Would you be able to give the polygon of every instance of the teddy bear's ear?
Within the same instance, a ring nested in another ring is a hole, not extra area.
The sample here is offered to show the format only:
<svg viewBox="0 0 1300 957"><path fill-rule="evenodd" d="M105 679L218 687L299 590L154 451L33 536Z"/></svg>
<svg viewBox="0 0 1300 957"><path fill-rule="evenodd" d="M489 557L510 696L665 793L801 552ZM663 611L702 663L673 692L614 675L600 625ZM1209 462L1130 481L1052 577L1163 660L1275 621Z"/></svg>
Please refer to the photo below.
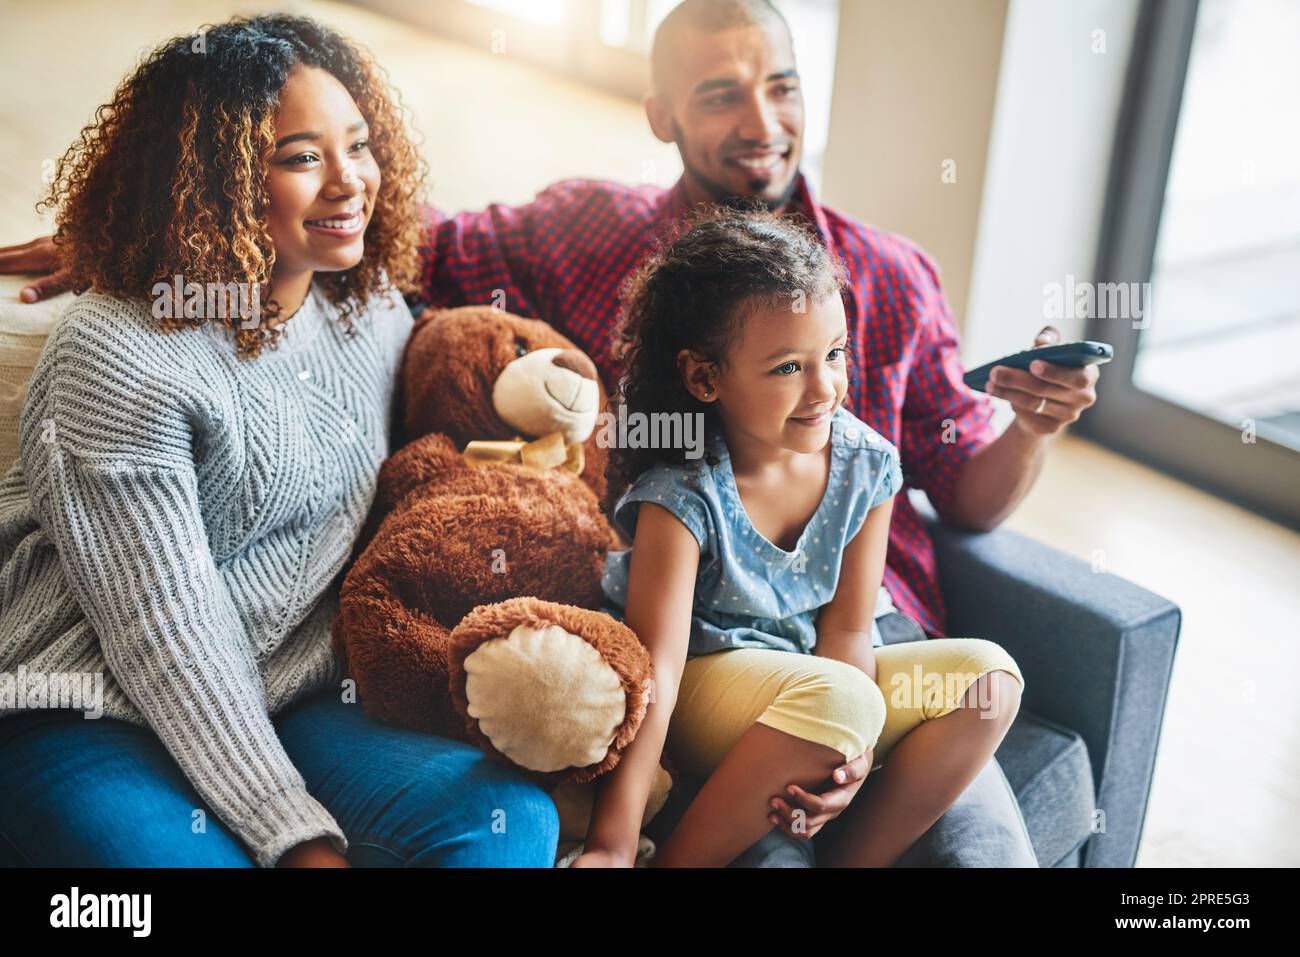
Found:
<svg viewBox="0 0 1300 957"><path fill-rule="evenodd" d="M413 312L414 324L411 331L413 331L436 317L447 310L441 308L432 306L425 306L418 312Z"/></svg>

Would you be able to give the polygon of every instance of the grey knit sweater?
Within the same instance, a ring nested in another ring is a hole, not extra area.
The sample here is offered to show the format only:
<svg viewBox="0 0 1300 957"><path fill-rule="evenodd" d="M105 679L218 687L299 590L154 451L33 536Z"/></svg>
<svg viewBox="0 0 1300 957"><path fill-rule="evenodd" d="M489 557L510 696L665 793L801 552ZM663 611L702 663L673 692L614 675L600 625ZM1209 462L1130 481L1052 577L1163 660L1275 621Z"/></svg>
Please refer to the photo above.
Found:
<svg viewBox="0 0 1300 957"><path fill-rule="evenodd" d="M0 675L67 673L103 673L103 714L151 727L203 799L267 868L294 844L324 835L344 853L348 840L329 812L311 796L279 740L269 716L313 690L339 685L329 637L343 569L374 496L379 466L389 451L390 416L398 366L414 320L396 290L353 315L358 335L349 340L335 309L314 285L305 303L287 322L279 347L251 360L237 358L233 333L214 324L166 333L145 306L91 293L78 297L49 339L34 371L20 423L21 456L0 482Z"/></svg>

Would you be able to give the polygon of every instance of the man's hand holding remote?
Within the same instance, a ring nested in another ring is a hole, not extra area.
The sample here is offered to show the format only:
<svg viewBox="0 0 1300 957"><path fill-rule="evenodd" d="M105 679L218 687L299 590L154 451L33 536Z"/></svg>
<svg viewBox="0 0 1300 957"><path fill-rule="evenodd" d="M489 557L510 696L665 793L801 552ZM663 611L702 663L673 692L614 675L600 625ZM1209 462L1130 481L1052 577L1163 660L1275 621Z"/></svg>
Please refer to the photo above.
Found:
<svg viewBox="0 0 1300 957"><path fill-rule="evenodd" d="M1008 401L1017 412L1013 424L1034 435L1045 436L1057 433L1066 425L1077 420L1083 411L1096 402L1095 384L1099 376L1099 368L1095 364L1074 368L1036 360L1027 371L1001 366L996 367L990 375L986 392ZM1033 348L1055 344L1061 341L1060 330L1048 324L1035 338Z"/></svg>

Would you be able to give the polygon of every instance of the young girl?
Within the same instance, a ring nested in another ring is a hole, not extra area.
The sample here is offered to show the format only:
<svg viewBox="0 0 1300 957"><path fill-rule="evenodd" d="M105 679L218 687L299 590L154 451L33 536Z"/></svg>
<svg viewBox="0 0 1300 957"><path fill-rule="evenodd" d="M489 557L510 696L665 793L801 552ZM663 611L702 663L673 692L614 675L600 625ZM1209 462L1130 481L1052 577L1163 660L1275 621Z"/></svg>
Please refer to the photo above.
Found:
<svg viewBox="0 0 1300 957"><path fill-rule="evenodd" d="M621 340L627 369L619 391L630 422L663 413L703 416L705 441L701 448L616 448L611 453L609 494L615 519L633 540L632 550L611 554L603 581L610 611L635 629L652 653L656 677L652 704L636 739L616 769L601 779L583 853L574 866L631 865L650 782L664 746L680 769L707 781L653 861L654 866L725 866L776 824L795 837L810 838L843 811L825 865L890 865L938 818L989 759L1014 716L1023 678L1001 647L979 639L938 639L873 648L873 611L884 568L892 498L903 483L897 448L845 408L849 350L841 271L814 234L770 214L717 209L706 213L629 279ZM883 781L855 800L867 771L894 750ZM771 797L789 786L789 803Z"/></svg>

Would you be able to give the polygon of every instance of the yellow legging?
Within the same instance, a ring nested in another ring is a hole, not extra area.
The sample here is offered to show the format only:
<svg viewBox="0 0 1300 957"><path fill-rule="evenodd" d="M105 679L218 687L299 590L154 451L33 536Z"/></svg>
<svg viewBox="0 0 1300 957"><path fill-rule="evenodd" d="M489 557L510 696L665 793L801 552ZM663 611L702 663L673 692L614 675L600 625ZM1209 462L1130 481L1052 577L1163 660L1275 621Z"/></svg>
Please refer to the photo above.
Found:
<svg viewBox="0 0 1300 957"><path fill-rule="evenodd" d="M856 666L830 658L767 649L740 648L687 659L665 746L671 759L687 772L703 780L711 773L754 721L839 751L848 762L874 747L873 765L878 765L897 742L921 723L948 714L961 705L963 696L982 675L994 670L1007 670L1024 686L1024 680L1013 658L995 642L974 638L947 638L903 642L874 648L877 672L874 682Z"/></svg>

